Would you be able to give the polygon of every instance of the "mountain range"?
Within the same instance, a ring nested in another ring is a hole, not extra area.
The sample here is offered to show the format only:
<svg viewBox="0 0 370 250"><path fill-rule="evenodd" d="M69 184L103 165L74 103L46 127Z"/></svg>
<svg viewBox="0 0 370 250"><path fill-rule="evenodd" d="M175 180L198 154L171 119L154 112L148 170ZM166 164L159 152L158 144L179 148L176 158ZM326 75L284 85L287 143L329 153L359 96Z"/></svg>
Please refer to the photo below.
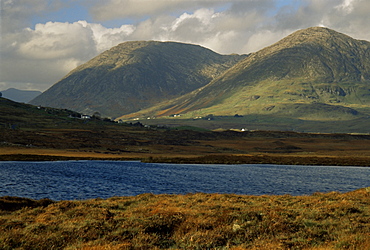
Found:
<svg viewBox="0 0 370 250"><path fill-rule="evenodd" d="M75 69L41 95L31 101L31 104L69 109L88 114L98 112L103 116L115 117L137 111L144 108L150 107L162 101L171 99L182 95L204 86L240 60L246 57L245 55L221 55L200 46L173 42L141 41L134 41L120 44L101 54Z"/></svg>
<svg viewBox="0 0 370 250"><path fill-rule="evenodd" d="M174 114L183 114L183 117L199 117L211 114L228 116L237 114L242 115L252 114L269 115L281 115L303 119L314 120L343 119L352 119L361 111L366 111L370 103L370 42L357 40L327 28L315 27L298 31L270 46L250 55L226 71L203 88L198 89L179 98L165 102L146 110L122 118L133 117L164 116Z"/></svg>
<svg viewBox="0 0 370 250"><path fill-rule="evenodd" d="M104 116L119 117L116 119L125 119L155 117L179 117L183 119L210 116L239 116L254 115L284 117L310 121L350 120L368 116L370 112L370 42L354 39L346 35L327 28L314 27L297 31L272 45L249 55L220 55L201 46L170 42L157 42L153 41L127 42L116 46L77 68L42 94L30 102L33 104L65 108L87 113L98 111Z"/></svg>
<svg viewBox="0 0 370 250"><path fill-rule="evenodd" d="M1 91L0 92L2 93L2 97L18 102L22 102L27 103L42 93L41 91L22 90L17 89L13 88L9 88L9 89Z"/></svg>

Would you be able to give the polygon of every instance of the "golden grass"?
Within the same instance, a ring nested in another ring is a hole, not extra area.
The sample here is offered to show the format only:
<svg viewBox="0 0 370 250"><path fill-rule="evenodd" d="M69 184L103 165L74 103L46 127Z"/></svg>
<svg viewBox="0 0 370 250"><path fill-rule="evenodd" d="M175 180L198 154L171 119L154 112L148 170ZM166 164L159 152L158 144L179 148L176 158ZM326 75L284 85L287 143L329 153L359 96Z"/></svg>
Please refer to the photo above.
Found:
<svg viewBox="0 0 370 250"><path fill-rule="evenodd" d="M200 193L181 195L162 195L144 194L132 197L114 197L107 199L98 199L78 201L41 202L27 203L24 208L8 209L12 199L8 197L0 198L2 209L0 215L0 249L167 249L317 249L370 249L370 187L347 193L316 193L310 196L293 196L289 195L275 196L257 196L226 194L210 194Z"/></svg>

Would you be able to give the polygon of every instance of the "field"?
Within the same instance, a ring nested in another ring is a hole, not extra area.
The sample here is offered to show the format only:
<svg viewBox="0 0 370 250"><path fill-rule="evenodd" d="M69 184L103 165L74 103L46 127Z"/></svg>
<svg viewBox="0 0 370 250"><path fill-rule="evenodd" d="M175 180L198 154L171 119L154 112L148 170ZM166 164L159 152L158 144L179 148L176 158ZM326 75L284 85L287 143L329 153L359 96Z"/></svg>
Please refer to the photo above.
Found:
<svg viewBox="0 0 370 250"><path fill-rule="evenodd" d="M200 163L228 163L232 164L251 163L262 163L306 165L325 165L370 166L370 135L297 133L293 132L257 131L252 132L220 131L205 131L185 130L161 128L145 128L137 125L95 124L85 126L85 129L77 128L45 128L24 130L20 129L1 129L0 140L0 160L54 160L87 159L136 160L157 162Z"/></svg>
<svg viewBox="0 0 370 250"><path fill-rule="evenodd" d="M153 119L144 119L138 120L144 124L153 125L168 125L173 127L186 126L198 127L213 130L221 128L228 129L244 129L251 130L274 131L291 131L313 133L369 133L370 131L368 126L370 119L369 113L365 108L360 112L364 115L359 115L359 117L351 117L351 119L335 120L319 120L300 119L277 114L273 115L254 114L239 116L216 116L210 115L197 119L182 116L174 118L164 117ZM197 113L195 111L192 117L197 117ZM300 112L306 112L304 109ZM208 118L212 118L209 121Z"/></svg>
<svg viewBox="0 0 370 250"><path fill-rule="evenodd" d="M370 188L366 188L347 193L316 193L310 196L256 196L225 194L210 194L200 193L181 195L162 195L144 194L133 197L114 197L107 199L98 199L78 201L63 201L55 202L47 199L35 201L22 198L6 197L0 198L0 249L7 249L370 249Z"/></svg>
<svg viewBox="0 0 370 250"><path fill-rule="evenodd" d="M106 119L95 117L91 119L80 119L78 113L68 110L39 107L13 102L4 98L0 98L0 160L52 160L83 159L103 159L122 160L133 159L147 161L210 163L267 163L284 164L347 165L370 166L370 135L366 134L295 132L277 132L285 128L293 131L287 124L299 125L305 131L315 131L318 125L311 127L311 123L302 120L297 123L278 117L247 116L243 117L208 117L212 119L184 120L173 119L161 120L147 120L140 122L118 124ZM366 120L358 121L353 120L340 122L318 123L321 127L336 131L343 126L349 131L362 131L364 123L368 127ZM240 132L241 127L251 129L258 125L258 130L252 131ZM230 129L212 131L222 125ZM230 130L233 126L239 130Z"/></svg>

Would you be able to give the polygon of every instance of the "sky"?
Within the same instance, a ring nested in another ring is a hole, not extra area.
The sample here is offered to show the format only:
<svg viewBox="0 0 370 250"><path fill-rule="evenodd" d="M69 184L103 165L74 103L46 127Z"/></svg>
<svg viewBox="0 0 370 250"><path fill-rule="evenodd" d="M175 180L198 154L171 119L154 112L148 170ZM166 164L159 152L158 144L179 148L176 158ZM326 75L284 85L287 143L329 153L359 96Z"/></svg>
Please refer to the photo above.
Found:
<svg viewBox="0 0 370 250"><path fill-rule="evenodd" d="M315 26L323 26L346 34L356 39L370 40L370 0L103 0L0 0L0 90L11 88L45 91L77 66L84 63L108 49L125 41L143 40L173 41L197 44L222 54L238 53L243 54L254 52L274 43L297 30Z"/></svg>

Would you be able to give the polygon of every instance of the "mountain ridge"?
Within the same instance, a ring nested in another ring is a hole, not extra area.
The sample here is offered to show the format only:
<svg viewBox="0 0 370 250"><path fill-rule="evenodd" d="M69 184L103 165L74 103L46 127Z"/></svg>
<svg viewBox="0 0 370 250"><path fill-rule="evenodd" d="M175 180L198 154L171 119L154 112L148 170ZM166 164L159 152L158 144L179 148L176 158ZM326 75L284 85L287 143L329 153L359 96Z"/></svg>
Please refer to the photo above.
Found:
<svg viewBox="0 0 370 250"><path fill-rule="evenodd" d="M17 102L22 102L26 103L30 101L42 93L41 91L23 90L18 89L14 88L8 88L8 89L1 91L0 92L2 93L3 97Z"/></svg>
<svg viewBox="0 0 370 250"><path fill-rule="evenodd" d="M313 27L297 31L261 50L247 55L220 55L210 50L197 45L173 42L141 41L125 42L108 50L72 71L43 94L31 101L31 104L46 106L53 104L56 108L65 108L88 114L98 112L103 116L108 116L123 120L160 117L167 117L189 119L211 115L219 116L252 115L273 116L315 121L342 120L358 119L370 115L370 42L354 39L342 33L324 27Z"/></svg>
<svg viewBox="0 0 370 250"><path fill-rule="evenodd" d="M173 98L184 94L203 86L246 55L222 55L197 45L172 42L144 41L132 41L120 44L108 50L73 70L41 95L33 100L31 104L48 106L52 104L58 108L66 108L86 113L100 112L104 116L116 116L136 111L153 105L161 101Z"/></svg>
<svg viewBox="0 0 370 250"><path fill-rule="evenodd" d="M326 103L328 106L320 106L332 111L334 105L336 114L333 119L340 118L340 114L345 114L347 120L359 113L352 108L358 108L362 105L367 108L370 103L369 97L370 77L370 42L355 39L343 34L327 28L314 27L297 31L274 44L250 55L226 71L219 77L213 80L205 86L186 95L141 112L121 117L123 118L153 116L164 116L179 113L193 113L189 116L203 116L207 114L231 115L236 114L249 114L253 113L264 114L282 113L286 105L305 106L306 111L315 113L313 103ZM320 111L318 118L327 118L325 112ZM308 119L308 116L300 115L304 119ZM291 108L287 108L290 113Z"/></svg>

